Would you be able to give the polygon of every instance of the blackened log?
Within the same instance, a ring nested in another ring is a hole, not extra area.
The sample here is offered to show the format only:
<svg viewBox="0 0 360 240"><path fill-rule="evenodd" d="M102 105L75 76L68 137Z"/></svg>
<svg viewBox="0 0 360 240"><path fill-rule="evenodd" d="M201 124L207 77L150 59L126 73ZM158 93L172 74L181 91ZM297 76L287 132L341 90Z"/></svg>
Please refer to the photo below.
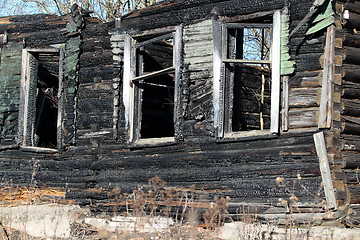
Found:
<svg viewBox="0 0 360 240"><path fill-rule="evenodd" d="M360 12L359 14L352 12L354 10L350 9L349 14L350 16L348 20L347 19L347 24L348 24L352 27L356 28L360 26Z"/></svg>
<svg viewBox="0 0 360 240"><path fill-rule="evenodd" d="M359 151L360 153L360 140L358 141L353 141L345 139L343 139L341 140L342 144L342 149L348 151Z"/></svg>
<svg viewBox="0 0 360 240"><path fill-rule="evenodd" d="M355 169L353 170L344 170L346 175L347 183L350 184L360 184L360 169Z"/></svg>
<svg viewBox="0 0 360 240"><path fill-rule="evenodd" d="M360 99L360 83L355 83L343 81L343 84L342 97L348 99Z"/></svg>
<svg viewBox="0 0 360 240"><path fill-rule="evenodd" d="M343 66L343 79L348 80L346 81L356 82L360 82L360 67L359 65L345 64Z"/></svg>
<svg viewBox="0 0 360 240"><path fill-rule="evenodd" d="M93 83L96 79L99 80L112 80L114 77L116 69L111 65L99 65L101 66L96 66L84 67L79 70L79 82L82 83Z"/></svg>
<svg viewBox="0 0 360 240"><path fill-rule="evenodd" d="M107 24L88 24L85 29L82 31L82 35L84 39L91 38L107 36L109 36L109 28Z"/></svg>
<svg viewBox="0 0 360 240"><path fill-rule="evenodd" d="M312 42L304 41L304 34L299 34L295 39L294 37L290 39L289 48L291 54L294 55L302 54L317 53L323 53L324 48L323 43L325 40L325 36L322 36L318 38L315 42ZM297 34L296 32L295 35Z"/></svg>
<svg viewBox="0 0 360 240"><path fill-rule="evenodd" d="M320 87L320 79L319 74L320 73L316 72L317 75L315 76L311 76L307 77L307 76L298 77L296 76L290 79L289 83L290 87L294 88L309 87Z"/></svg>
<svg viewBox="0 0 360 240"><path fill-rule="evenodd" d="M106 50L101 53L102 54L98 54L95 52L88 52L81 54L80 59L80 64L81 68L84 67L96 66L103 65L110 65L113 63L113 59L112 57L113 55L111 51L110 50Z"/></svg>
<svg viewBox="0 0 360 240"><path fill-rule="evenodd" d="M345 46L356 47L360 47L360 34L348 33L347 32L344 36L344 38L343 45Z"/></svg>
<svg viewBox="0 0 360 240"><path fill-rule="evenodd" d="M96 38L86 39L85 39L83 44L81 46L82 51L87 52L91 52L98 51L102 52L105 49L111 49L110 38L110 36L100 36Z"/></svg>
<svg viewBox="0 0 360 240"><path fill-rule="evenodd" d="M345 4L345 8L352 11L352 12L360 14L360 2L358 1L347 1L346 6Z"/></svg>
<svg viewBox="0 0 360 240"><path fill-rule="evenodd" d="M348 185L348 189L350 193L350 203L353 204L360 204L360 184L357 184L353 185Z"/></svg>
<svg viewBox="0 0 360 240"><path fill-rule="evenodd" d="M351 116L360 117L360 101L356 100L350 100L344 99L342 102L342 112L344 115ZM359 96L360 94L360 89L358 92Z"/></svg>
<svg viewBox="0 0 360 240"><path fill-rule="evenodd" d="M54 15L46 15L48 16L43 19L32 20L28 21L24 20L21 22L14 22L16 23L10 25L8 28L7 32L10 34L15 33L32 33L50 31L56 29L61 29L66 27L67 20L65 16L58 17ZM35 17L37 15L31 15Z"/></svg>
<svg viewBox="0 0 360 240"><path fill-rule="evenodd" d="M320 60L322 53L308 53L310 54L305 54L297 55L294 59L296 62L297 71L315 71L321 69Z"/></svg>
<svg viewBox="0 0 360 240"><path fill-rule="evenodd" d="M345 165L344 168L349 169L356 169L360 167L360 153L352 152L343 152L342 154L345 161Z"/></svg>
<svg viewBox="0 0 360 240"><path fill-rule="evenodd" d="M99 200L106 199L108 198L107 193L106 191L97 189L88 189L90 190L80 191L81 190L75 191L68 191L66 194L66 198L73 199L95 199Z"/></svg>
<svg viewBox="0 0 360 240"><path fill-rule="evenodd" d="M352 47L344 47L343 62L347 64L351 64L360 65L360 48Z"/></svg>
<svg viewBox="0 0 360 240"><path fill-rule="evenodd" d="M360 135L360 124L359 124L355 122L346 121L342 123L342 132L346 134L349 134Z"/></svg>

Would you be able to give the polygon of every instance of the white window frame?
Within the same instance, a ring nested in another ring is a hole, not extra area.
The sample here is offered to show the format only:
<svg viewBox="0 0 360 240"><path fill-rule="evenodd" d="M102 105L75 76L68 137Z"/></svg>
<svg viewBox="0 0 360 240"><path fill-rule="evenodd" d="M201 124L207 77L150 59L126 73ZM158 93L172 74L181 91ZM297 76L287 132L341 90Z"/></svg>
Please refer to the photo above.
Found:
<svg viewBox="0 0 360 240"><path fill-rule="evenodd" d="M132 37L130 34L125 34L124 43L123 88L123 102L125 110L125 126L128 137L128 143L147 144L167 142L171 142L175 141L175 133L173 137L149 138L140 138L139 119L135 119L138 115L135 109L139 100L135 96L136 86L132 82L143 80L147 78L167 73L175 73L174 105L174 128L177 132L175 121L176 123L179 106L179 85L181 70L181 60L182 38L182 25L172 28L150 30ZM136 48L144 44L149 41L154 41L159 38L168 37L173 36L173 66L168 68L138 76L136 76ZM152 38L142 43L138 43L135 38L139 37L150 36L155 34L162 36Z"/></svg>
<svg viewBox="0 0 360 240"><path fill-rule="evenodd" d="M233 60L227 60L223 50L226 46L222 36L227 32L226 25L216 20L213 23L214 41L213 70L214 74L213 83L214 81L213 88L214 96L213 100L214 112L214 126L217 131L217 137L222 138L241 137L271 134L275 134L279 133L280 109L281 78L280 73L280 53L281 19L280 10L274 12L273 16L272 31L271 54L269 62L271 67L271 118L270 129L262 130L227 132L225 131L225 127L224 121L228 121L224 117L225 112L224 101L226 93L224 92L225 76L224 72L225 70L225 63ZM236 61L249 62L246 60L234 60ZM251 63L256 63L256 61L251 61ZM246 26L246 22L242 25Z"/></svg>
<svg viewBox="0 0 360 240"><path fill-rule="evenodd" d="M20 146L25 149L32 149L38 151L56 151L61 148L62 130L61 131L62 117L62 107L63 77L63 70L64 50L64 46L60 46L59 48L26 48L22 50L22 63L21 70L20 93L19 125ZM57 126L57 149L47 148L40 147L34 146L34 142L33 123L28 121L28 112L36 110L31 107L29 102L30 90L32 83L33 79L31 79L31 73L30 58L36 53L50 53L59 54L59 78L58 99L59 103L58 107Z"/></svg>

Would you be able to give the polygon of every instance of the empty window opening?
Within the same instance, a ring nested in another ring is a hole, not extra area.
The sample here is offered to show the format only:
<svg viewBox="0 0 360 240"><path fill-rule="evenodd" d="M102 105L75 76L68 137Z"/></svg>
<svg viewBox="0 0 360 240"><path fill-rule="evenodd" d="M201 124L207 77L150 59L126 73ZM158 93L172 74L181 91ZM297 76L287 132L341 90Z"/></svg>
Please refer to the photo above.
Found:
<svg viewBox="0 0 360 240"><path fill-rule="evenodd" d="M133 80L135 86L135 97L138 106L137 110L138 128L138 138L153 138L170 137L174 136L174 105L175 79L173 57L173 37L171 33L166 35L140 41L135 45L136 49L136 76Z"/></svg>
<svg viewBox="0 0 360 240"><path fill-rule="evenodd" d="M251 24L244 25L238 24L230 25L227 30L226 37L227 46L226 53L226 57L223 61L225 64L226 88L227 92L232 92L232 96L225 100L226 116L227 121L225 127L226 131L229 132L270 129L271 118L271 69L270 62L271 32L271 26L267 25Z"/></svg>
<svg viewBox="0 0 360 240"><path fill-rule="evenodd" d="M21 130L23 134L23 146L31 147L52 148L54 149L58 147L59 95L59 77L60 55L58 48L47 51L36 50L30 51L26 51L26 65L23 66L25 74L24 80L25 92L23 92L24 98L23 129Z"/></svg>
<svg viewBox="0 0 360 240"><path fill-rule="evenodd" d="M38 68L36 88L36 102L35 106L36 112L35 116L34 129L35 144L39 147L56 148L57 144L57 130L58 108L58 100L59 78L59 55L41 53L34 55L38 62Z"/></svg>

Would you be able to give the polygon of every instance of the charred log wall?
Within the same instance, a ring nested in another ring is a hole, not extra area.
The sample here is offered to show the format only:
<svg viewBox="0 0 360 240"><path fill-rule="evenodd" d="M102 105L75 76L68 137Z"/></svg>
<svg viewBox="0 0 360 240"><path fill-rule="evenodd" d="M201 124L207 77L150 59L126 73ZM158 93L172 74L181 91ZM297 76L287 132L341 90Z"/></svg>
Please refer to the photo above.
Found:
<svg viewBox="0 0 360 240"><path fill-rule="evenodd" d="M276 213L288 211L278 202L279 198L288 199L293 191L299 199L299 205L302 209L311 206L320 207L320 203L314 196L319 190L321 181L317 160L312 141L312 134L286 135L278 139L266 139L255 141L223 143L195 141L180 144L148 148L124 148L120 151L119 145L111 145L93 148L72 148L63 153L44 154L16 150L0 152L1 179L5 179L15 185L27 185L32 184L38 187L61 187L67 191L67 198L83 204L92 206L96 210L112 211L113 205L117 200L110 195L112 189L119 188L124 192L130 192L147 183L150 178L158 176L165 180L168 187L176 187L178 191L186 191L194 184L197 197L196 201L206 203L214 200L214 195L231 197L231 203L247 202L256 205L254 209L246 209L247 213L259 212ZM276 177L284 177L283 187L276 185ZM301 174L302 180L297 179L296 174ZM233 208L231 213L235 213L240 209Z"/></svg>
<svg viewBox="0 0 360 240"><path fill-rule="evenodd" d="M360 164L360 116L359 112L360 102L360 64L359 60L360 52L360 35L358 31L360 28L360 5L358 1L348 1L344 0L337 3L337 10L341 13L348 11L348 19L339 19L338 27L336 33L336 50L342 61L339 63L338 76L339 81L335 86L335 93L339 96L339 100L334 106L334 110L338 112L339 117L334 122L334 127L337 130L338 146L339 153L335 155L335 162L339 169L336 181L345 180L347 186L342 186L343 190L347 189L349 194L343 201L351 206L355 213L351 215L350 222L356 225L360 225L360 188L358 175L360 174L359 170Z"/></svg>
<svg viewBox="0 0 360 240"><path fill-rule="evenodd" d="M77 112L76 135L77 133L76 144L79 145L104 144L108 144L113 141L113 107L114 97L112 88L114 75L114 71L112 54L110 42L109 28L108 24L102 24L98 20L87 17L85 19L86 25L81 34L83 42L81 46L81 51L79 59L79 77L77 101Z"/></svg>
<svg viewBox="0 0 360 240"><path fill-rule="evenodd" d="M163 8L151 8L131 14L124 18L121 27L130 29L135 32L185 23L183 31L183 66L180 87L181 94L180 119L185 140L162 146L130 146L125 144L126 134L121 88L121 72L123 40L120 34L112 36L112 53L108 31L110 26L85 16L85 26L80 35L70 37L81 42L73 45L80 46L81 52L76 48L73 55L75 59L70 59L76 68L76 91L67 87L67 93L74 93L65 104L64 108L68 108L65 118L74 120L69 122L67 129L76 128L74 146L61 153L45 154L18 150L0 151L1 179L18 184L54 187L62 187L68 190L67 197L85 204L92 204L99 209L103 206L110 206L113 199L106 193L117 186L127 192L134 190L138 184L145 184L150 177L159 176L171 185L186 188L194 184L202 191L204 201L210 201L215 193L231 196L234 202L252 202L267 205L266 209L278 206L278 198L288 198L289 188L278 188L275 182L276 177L284 177L302 203L316 201L298 185L293 189L297 173L302 176L302 184L314 194L318 191L321 180L311 132L298 134L283 133L279 136L254 137L239 141L216 142L214 137L212 99L212 63L213 59L212 20L214 12L226 17L271 11L282 8L285 1L242 1L184 1L174 7L170 5ZM317 131L318 93L321 87L319 82L321 71L320 57L323 53L325 37L323 32L308 38L304 36L308 26L304 25L290 40L290 54L292 59L296 61L296 73L289 78L290 92L289 130L313 128ZM291 1L290 10L291 30L295 27L307 13L313 2L303 1ZM61 33L66 30L45 30L37 23L36 28L48 36L52 43L67 41ZM29 44L50 44L39 36L23 31ZM344 96L357 96L352 87L344 88ZM15 39L19 42L21 38L16 33L8 39ZM347 71L343 79L350 78L352 72ZM348 57L351 66L355 65L353 57ZM354 151L343 151L345 155ZM347 98L355 105L353 98ZM118 139L120 144L113 144Z"/></svg>
<svg viewBox="0 0 360 240"><path fill-rule="evenodd" d="M319 103L321 88L321 78L322 68L320 64L320 58L324 51L325 41L324 33L323 31L315 36L306 36L305 33L309 25L305 24L290 38L289 47L291 58L296 61L295 74L289 78L289 96L288 129L310 128L317 128L318 122ZM312 5L312 1L292 1L290 5L290 29L294 29L298 25Z"/></svg>

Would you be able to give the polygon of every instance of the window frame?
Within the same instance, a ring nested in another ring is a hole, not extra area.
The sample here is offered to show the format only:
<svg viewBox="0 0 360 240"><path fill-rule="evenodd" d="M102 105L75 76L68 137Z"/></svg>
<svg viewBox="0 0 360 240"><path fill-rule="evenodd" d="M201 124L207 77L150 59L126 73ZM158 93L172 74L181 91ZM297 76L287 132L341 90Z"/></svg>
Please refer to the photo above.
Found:
<svg viewBox="0 0 360 240"><path fill-rule="evenodd" d="M181 54L182 50L182 25L173 28L148 30L148 31L136 35L124 34L124 43L123 88L123 101L125 109L125 127L127 134L127 139L128 143L141 144L152 144L168 142L174 142L177 137L176 133L180 131L177 122L179 115L179 107L180 93L179 89L182 60ZM175 83L174 94L174 112L173 116L174 134L172 137L146 138L140 138L141 122L141 102L139 90L134 83L136 81L141 81L151 77L168 73L174 73L175 75L174 79ZM167 68L136 76L137 69L136 65L137 58L136 49L149 43L168 38L169 37L173 37L173 65ZM151 37L152 34L157 36L139 43L136 39L140 37Z"/></svg>
<svg viewBox="0 0 360 240"><path fill-rule="evenodd" d="M214 55L213 57L214 63L213 72L214 70L214 83L213 87L214 95L213 103L214 107L214 126L216 130L216 134L217 138L233 138L253 136L259 136L271 134L278 134L280 128L279 124L280 120L280 95L281 91L280 60L280 37L281 33L280 18L280 10L276 10L272 17L274 22L270 23L272 29L271 52L269 61L265 60L259 60L227 59L226 53L227 45L227 29L239 27L245 28L255 26L263 26L267 24L247 23L224 23L219 20L213 20ZM238 131L230 131L224 128L229 121L225 116L226 112L225 101L228 94L226 88L227 83L225 73L226 69L225 65L232 62L243 63L263 63L270 64L271 70L271 98L270 129L260 130Z"/></svg>
<svg viewBox="0 0 360 240"><path fill-rule="evenodd" d="M19 135L20 147L23 149L32 150L40 152L56 152L61 149L63 132L61 127L63 118L62 114L63 102L63 64L65 56L64 47L63 45L53 48L49 47L47 48L24 48L22 51L21 82L20 83L20 96L19 119ZM39 54L42 53L51 53L59 55L59 62L58 91L57 96L58 100L57 127L57 131L56 148L50 148L40 147L34 146L33 141L33 122L28 122L28 116L29 112L35 111L34 106L30 106L29 98L31 94L31 87L35 84L34 79L31 75L32 68L30 62L31 57L34 57L33 54Z"/></svg>

